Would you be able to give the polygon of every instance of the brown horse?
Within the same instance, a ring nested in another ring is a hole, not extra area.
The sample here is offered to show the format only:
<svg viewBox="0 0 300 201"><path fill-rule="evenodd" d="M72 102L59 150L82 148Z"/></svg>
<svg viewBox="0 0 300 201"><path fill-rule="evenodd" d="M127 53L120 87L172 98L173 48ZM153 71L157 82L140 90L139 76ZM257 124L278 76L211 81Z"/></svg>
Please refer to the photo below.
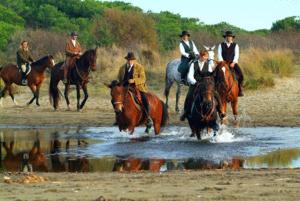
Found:
<svg viewBox="0 0 300 201"><path fill-rule="evenodd" d="M50 55L48 55L36 61L31 64L31 72L27 75L28 86L31 90L33 94L33 98L26 104L29 105L35 100L36 100L36 105L40 107L39 100L39 91L42 84L45 78L45 77L44 73L47 67L51 68L55 65L53 57ZM4 81L5 85L3 90L1 91L0 92L0 103L2 106L2 99L7 91L8 91L14 103L17 105L12 90L12 85L13 83L19 85L21 85L22 78L21 73L18 68L15 64L7 64L0 69L0 77Z"/></svg>
<svg viewBox="0 0 300 201"><path fill-rule="evenodd" d="M199 140L201 139L201 135L204 128L208 129L212 128L215 136L219 128L219 126L217 122L217 102L214 96L215 92L215 89L214 78L209 76L210 77L204 77L202 81L198 83L196 87L194 92L194 96L193 105L191 110L191 114L188 118L188 120L190 127L192 131L192 136L196 135Z"/></svg>
<svg viewBox="0 0 300 201"><path fill-rule="evenodd" d="M4 143L3 141L3 146L6 152L6 155L3 160L3 164L5 169L9 171L23 171L26 166L29 170L38 171L48 171L46 158L40 146L40 141L37 139L34 143L33 147L32 148L29 152L22 152L15 154L13 153L14 141L11 141L9 147L8 146L5 141Z"/></svg>
<svg viewBox="0 0 300 201"><path fill-rule="evenodd" d="M111 85L106 85L111 89L112 103L116 114L116 118L118 126L120 131L124 130L128 130L131 134L134 132L134 128L146 123L147 117L143 111L140 105L138 105L134 99L134 96L128 87L124 87L122 84L117 81L112 81ZM150 117L153 121L154 125L154 130L156 135L160 134L161 126L165 125L168 119L168 114L166 106L158 97L151 93L146 93L146 96L149 102L150 108Z"/></svg>
<svg viewBox="0 0 300 201"><path fill-rule="evenodd" d="M70 102L68 97L70 85L75 85L77 94L77 111L83 108L88 98L87 83L88 85L90 71L96 71L97 48L91 49L86 51L75 63L73 68L69 72L69 82L65 86L64 96L67 104L68 110L70 110ZM63 70L61 67L64 62L59 62L61 63L56 64L53 70L52 70L49 89L50 100L53 104L55 111L58 107L59 99L60 98L59 93L58 85L59 81L63 79ZM84 99L80 104L80 89L82 89L84 93Z"/></svg>
<svg viewBox="0 0 300 201"><path fill-rule="evenodd" d="M239 91L238 82L236 78L236 76L233 70L229 67L229 63L222 61L217 64L216 69L216 87L221 99L222 105L222 111L226 112L227 108L227 103L231 102L232 112L233 110L234 119L237 120L238 110L238 97Z"/></svg>

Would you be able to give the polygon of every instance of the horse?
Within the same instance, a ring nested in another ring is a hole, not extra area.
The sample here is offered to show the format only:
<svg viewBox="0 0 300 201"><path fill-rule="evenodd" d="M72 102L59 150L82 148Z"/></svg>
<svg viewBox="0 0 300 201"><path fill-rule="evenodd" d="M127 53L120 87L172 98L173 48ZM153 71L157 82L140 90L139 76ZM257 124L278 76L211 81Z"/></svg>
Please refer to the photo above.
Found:
<svg viewBox="0 0 300 201"><path fill-rule="evenodd" d="M84 106L88 98L87 85L89 81L89 75L91 71L96 71L97 48L85 51L83 55L78 59L76 61L73 68L69 72L69 77L68 82L65 86L64 96L67 104L68 110L70 110L70 102L68 97L70 85L75 85L77 94L77 111L80 111ZM63 71L62 67L63 62L59 62L61 63L56 64L51 72L51 76L49 88L50 103L52 103L55 110L57 110L60 97L59 93L58 84L63 78ZM84 93L84 99L80 104L80 89L81 87Z"/></svg>
<svg viewBox="0 0 300 201"><path fill-rule="evenodd" d="M232 68L229 67L229 63L224 61L218 63L216 67L216 88L220 96L221 101L222 105L222 111L226 112L227 107L227 103L231 102L231 106L234 117L234 120L237 120L238 114L238 97L239 91L238 82Z"/></svg>
<svg viewBox="0 0 300 201"><path fill-rule="evenodd" d="M187 85L182 83L181 80L181 74L182 73L178 72L178 68L181 62L182 61L178 58L173 60L168 63L166 68L165 85L164 93L166 100L166 104L168 107L168 103L170 90L174 82L178 83L177 84L176 99L175 107L175 111L178 112L180 111L178 106L181 93L181 89L182 85ZM211 47L204 46L204 47L208 52L209 56L209 60L212 59L214 59L214 50L215 46Z"/></svg>
<svg viewBox="0 0 300 201"><path fill-rule="evenodd" d="M33 98L26 104L28 105L32 104L33 101L36 100L36 105L40 107L39 100L39 94L40 88L45 78L45 77L44 73L47 67L51 69L55 64L53 57L54 56L48 55L36 61L31 64L31 70L27 77L27 84L28 86L31 90L33 94ZM0 93L0 104L2 107L2 99L5 95L6 91L8 91L10 96L12 99L15 105L17 105L14 95L12 91L12 86L10 85L14 84L21 85L22 78L21 73L16 64L8 64L0 68L0 77L4 81L5 85L1 92Z"/></svg>
<svg viewBox="0 0 300 201"><path fill-rule="evenodd" d="M105 85L110 88L111 92L112 102L114 110L116 114L116 118L118 126L120 131L124 130L128 130L131 135L134 131L135 127L146 123L147 117L140 105L136 103L135 98L129 87L125 87L120 83L115 80L110 83ZM166 105L155 95L151 93L146 93L146 96L149 102L150 107L150 111L149 113L150 117L153 121L154 125L154 131L157 136L160 133L161 127L165 125L168 119L168 114Z"/></svg>
<svg viewBox="0 0 300 201"><path fill-rule="evenodd" d="M42 152L39 139L37 139L34 143L34 144L30 151L22 152L15 154L13 153L14 141L11 141L9 146L4 142L3 141L3 146L6 152L6 155L3 160L3 164L6 170L11 171L24 171L26 167L29 171L40 171L47 172L48 170L46 157L44 153Z"/></svg>
<svg viewBox="0 0 300 201"><path fill-rule="evenodd" d="M218 116L217 115L217 110L216 108L217 102L214 96L215 90L214 78L210 76L208 77L204 77L202 82L198 83L197 84L194 93L194 99L192 105L191 113L188 119L189 124L192 131L192 136L196 135L198 140L200 140L204 128L207 128L207 132L210 128L212 128L214 132L214 137L219 129L219 126L217 120Z"/></svg>

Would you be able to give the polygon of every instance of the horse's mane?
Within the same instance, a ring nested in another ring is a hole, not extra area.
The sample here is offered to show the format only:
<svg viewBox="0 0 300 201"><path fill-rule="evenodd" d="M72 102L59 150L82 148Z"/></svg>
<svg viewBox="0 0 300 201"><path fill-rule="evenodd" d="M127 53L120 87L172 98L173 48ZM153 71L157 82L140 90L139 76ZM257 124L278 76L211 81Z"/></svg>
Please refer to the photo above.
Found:
<svg viewBox="0 0 300 201"><path fill-rule="evenodd" d="M45 56L38 60L32 63L32 65L37 66L43 65L46 61L46 60L50 59L48 58L52 56L48 55L46 56Z"/></svg>

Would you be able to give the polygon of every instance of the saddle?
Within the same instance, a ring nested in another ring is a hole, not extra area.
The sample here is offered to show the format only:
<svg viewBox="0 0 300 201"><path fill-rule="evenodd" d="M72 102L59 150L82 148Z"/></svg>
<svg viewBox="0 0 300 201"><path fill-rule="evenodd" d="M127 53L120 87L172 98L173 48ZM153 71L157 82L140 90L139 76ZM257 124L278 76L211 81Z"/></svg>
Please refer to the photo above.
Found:
<svg viewBox="0 0 300 201"><path fill-rule="evenodd" d="M129 87L129 93L131 97L134 101L134 102L139 109L141 109L141 107L143 107L142 99L140 91L138 90L134 87Z"/></svg>

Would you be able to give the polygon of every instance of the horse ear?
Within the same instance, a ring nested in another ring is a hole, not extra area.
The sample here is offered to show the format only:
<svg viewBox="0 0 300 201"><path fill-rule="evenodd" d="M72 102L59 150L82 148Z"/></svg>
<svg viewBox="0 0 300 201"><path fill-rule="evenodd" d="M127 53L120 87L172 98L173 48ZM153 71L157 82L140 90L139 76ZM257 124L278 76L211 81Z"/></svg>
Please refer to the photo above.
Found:
<svg viewBox="0 0 300 201"><path fill-rule="evenodd" d="M211 50L214 50L216 46L215 45L211 47Z"/></svg>
<svg viewBox="0 0 300 201"><path fill-rule="evenodd" d="M209 47L204 45L202 46L207 50L209 50Z"/></svg>

